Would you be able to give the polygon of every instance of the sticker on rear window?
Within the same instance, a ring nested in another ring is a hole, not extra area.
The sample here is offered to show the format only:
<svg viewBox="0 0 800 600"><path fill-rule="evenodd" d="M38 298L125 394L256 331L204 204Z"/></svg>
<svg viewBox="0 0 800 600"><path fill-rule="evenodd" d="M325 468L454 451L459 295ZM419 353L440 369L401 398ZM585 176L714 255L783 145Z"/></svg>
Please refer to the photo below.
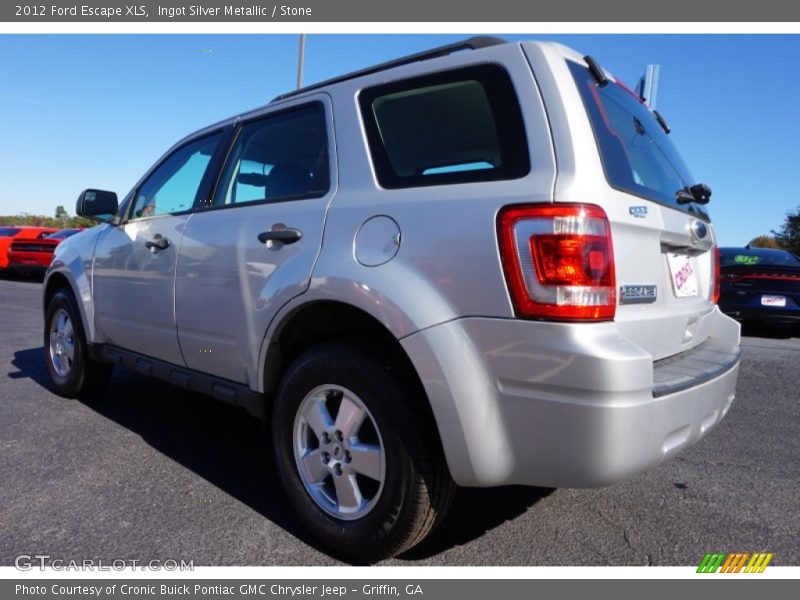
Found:
<svg viewBox="0 0 800 600"><path fill-rule="evenodd" d="M736 255L734 258L734 262L738 264L749 265L757 265L760 261L760 257L751 255Z"/></svg>

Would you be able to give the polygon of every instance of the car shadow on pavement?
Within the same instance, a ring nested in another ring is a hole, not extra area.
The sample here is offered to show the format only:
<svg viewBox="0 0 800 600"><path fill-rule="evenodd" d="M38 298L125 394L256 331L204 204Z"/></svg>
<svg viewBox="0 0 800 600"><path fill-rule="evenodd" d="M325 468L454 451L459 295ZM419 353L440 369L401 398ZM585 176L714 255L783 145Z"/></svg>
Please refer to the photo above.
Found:
<svg viewBox="0 0 800 600"><path fill-rule="evenodd" d="M7 373L10 379L20 379L27 378L31 379L41 386L50 389L49 384L49 377L44 359L44 351L43 347L39 347L16 351L10 364L18 370Z"/></svg>
<svg viewBox="0 0 800 600"><path fill-rule="evenodd" d="M23 273L9 272L9 271L0 269L0 280L12 281L21 283L42 284L44 277L44 272Z"/></svg>
<svg viewBox="0 0 800 600"><path fill-rule="evenodd" d="M263 434L261 423L242 410L199 394L184 390L137 374L117 365L110 385L95 397L80 401L87 407L138 435L153 448L185 467L258 512L277 525L318 550L325 552L304 529L283 497L275 470L271 447ZM8 374L12 378L29 378L47 389L51 389L42 347L15 352L12 365L19 370Z"/></svg>
<svg viewBox="0 0 800 600"><path fill-rule="evenodd" d="M800 337L800 325L792 324L779 324L755 322L743 322L741 333L743 337L751 337L771 339L790 339L794 337Z"/></svg>
<svg viewBox="0 0 800 600"><path fill-rule="evenodd" d="M271 447L264 434L262 424L238 408L140 375L118 365L110 385L94 399L81 401L85 406L137 434L154 448L245 504L305 543L326 554L331 554L308 534L287 503L279 484ZM435 532L421 544L399 558L412 561L432 557L455 546L467 543L500 524L521 514L553 490L538 488L509 487L490 489L459 489L452 510ZM28 378L50 390L43 347L16 351L11 364L18 370L7 375L13 379Z"/></svg>
<svg viewBox="0 0 800 600"><path fill-rule="evenodd" d="M458 488L451 508L442 522L432 534L421 543L397 557L401 560L414 561L433 557L454 547L464 545L478 538L488 531L525 513L528 509L553 492L553 488L514 486L491 488Z"/></svg>

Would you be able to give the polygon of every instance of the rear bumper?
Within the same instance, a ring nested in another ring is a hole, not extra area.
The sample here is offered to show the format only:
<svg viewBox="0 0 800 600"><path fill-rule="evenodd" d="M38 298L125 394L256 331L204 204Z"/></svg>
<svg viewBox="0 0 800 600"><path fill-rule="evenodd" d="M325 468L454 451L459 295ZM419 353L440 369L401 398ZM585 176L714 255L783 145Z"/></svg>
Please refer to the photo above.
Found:
<svg viewBox="0 0 800 600"><path fill-rule="evenodd" d="M719 304L720 309L726 314L738 320L773 322L800 322L800 307L798 303L796 291L750 291L744 295L723 290ZM762 304L762 296L775 296L784 298L785 306L766 306Z"/></svg>
<svg viewBox="0 0 800 600"><path fill-rule="evenodd" d="M22 264L12 263L7 267L6 271L10 273L42 275L46 272L47 267L45 266L34 264Z"/></svg>
<svg viewBox="0 0 800 600"><path fill-rule="evenodd" d="M742 321L753 321L779 323L796 323L800 322L800 309L774 308L756 308L736 306L720 306L724 313L733 318Z"/></svg>
<svg viewBox="0 0 800 600"><path fill-rule="evenodd" d="M437 421L450 470L457 484L468 486L519 484L558 487L590 487L610 484L651 468L702 438L727 412L734 397L739 363L739 325L714 308L712 334L702 347L656 364L648 353L620 335L614 323L586 324L559 324L500 319L468 318L446 323L417 333L401 340L425 386Z"/></svg>
<svg viewBox="0 0 800 600"><path fill-rule="evenodd" d="M8 268L14 270L20 270L29 269L44 272L52 261L53 253L42 254L44 253L17 253L9 254L9 261Z"/></svg>

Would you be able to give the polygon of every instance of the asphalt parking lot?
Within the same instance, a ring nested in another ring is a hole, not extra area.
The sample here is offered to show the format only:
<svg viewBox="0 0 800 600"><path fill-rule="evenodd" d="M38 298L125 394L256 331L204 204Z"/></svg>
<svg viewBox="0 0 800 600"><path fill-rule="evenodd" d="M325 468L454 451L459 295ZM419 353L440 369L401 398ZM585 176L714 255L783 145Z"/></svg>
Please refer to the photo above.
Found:
<svg viewBox="0 0 800 600"><path fill-rule="evenodd" d="M239 410L118 368L111 385L101 398L88 402L64 400L49 392L42 348L41 285L33 281L0 281L0 565L12 565L19 554L46 554L63 559L193 560L195 565L332 565L338 562L319 549L298 523L282 495L259 424ZM677 458L627 482L606 489L580 490L511 487L491 490L460 490L450 515L431 538L388 565L697 565L707 551L772 551L774 565L800 565L800 339L789 332L747 329L737 399L727 418L700 443Z"/></svg>

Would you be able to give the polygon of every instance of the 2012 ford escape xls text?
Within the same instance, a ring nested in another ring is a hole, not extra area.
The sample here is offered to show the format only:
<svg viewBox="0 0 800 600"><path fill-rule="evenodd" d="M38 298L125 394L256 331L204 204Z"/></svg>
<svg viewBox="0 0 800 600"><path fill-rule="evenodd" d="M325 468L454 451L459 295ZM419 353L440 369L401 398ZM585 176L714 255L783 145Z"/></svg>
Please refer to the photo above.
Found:
<svg viewBox="0 0 800 600"><path fill-rule="evenodd" d="M114 193L89 189L79 197L77 212L102 223L59 244L44 285L46 359L56 392L72 398L95 392L108 381L114 363L238 405L268 422L283 487L304 524L337 554L354 561L373 561L397 554L422 540L444 516L456 486L601 486L635 475L696 442L726 414L733 400L739 362L739 325L717 309L718 269L714 231L704 208L711 190L693 179L669 138L666 122L593 60L557 44L474 38L287 93L264 107L205 128L179 142L152 167L119 205Z"/></svg>

